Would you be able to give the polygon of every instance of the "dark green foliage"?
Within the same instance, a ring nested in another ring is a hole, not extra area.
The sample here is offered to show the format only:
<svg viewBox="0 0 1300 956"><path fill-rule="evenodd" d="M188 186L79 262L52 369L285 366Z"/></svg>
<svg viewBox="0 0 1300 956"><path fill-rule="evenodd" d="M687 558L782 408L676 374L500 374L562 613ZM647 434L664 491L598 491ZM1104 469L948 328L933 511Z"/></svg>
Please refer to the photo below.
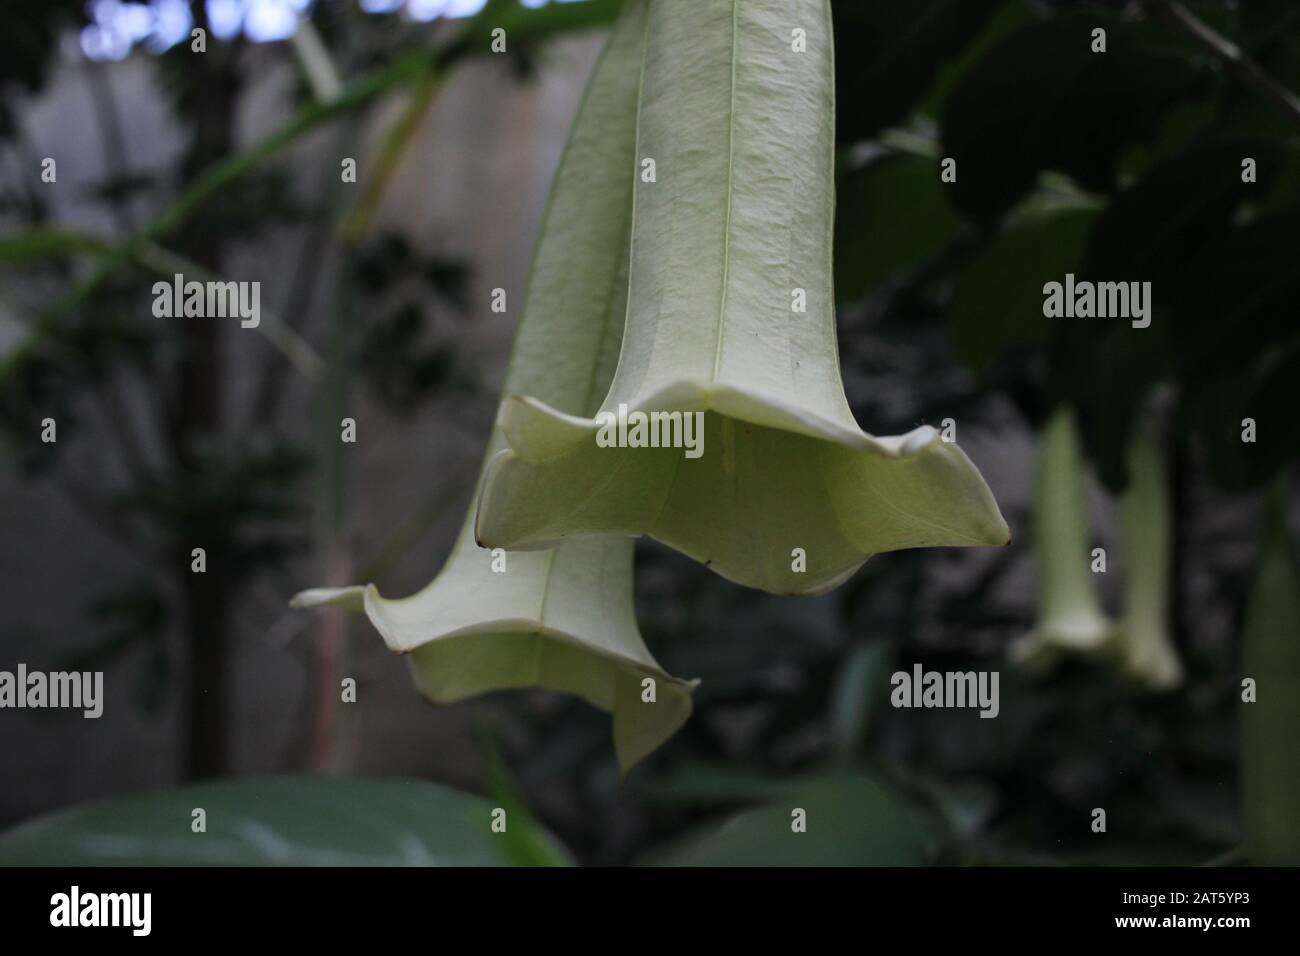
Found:
<svg viewBox="0 0 1300 956"><path fill-rule="evenodd" d="M1126 147L1151 139L1178 98L1204 95L1207 78L1190 58L1176 56L1147 44L1150 27L1095 13L1072 13L1026 25L988 51L957 80L940 116L944 154L958 158L963 173L953 187L953 202L975 221L989 228L1034 186L1037 174L1048 169L1068 174L1086 189L1103 191L1116 188L1119 161ZM1109 47L1104 55L1089 52L1091 29L1106 28Z"/></svg>
<svg viewBox="0 0 1300 956"><path fill-rule="evenodd" d="M838 139L847 144L873 137L887 127L904 123L948 59L956 56L983 27L1001 0L917 0L907 3L836 2L833 7L837 62L836 90Z"/></svg>
<svg viewBox="0 0 1300 956"><path fill-rule="evenodd" d="M359 251L351 265L359 291L372 303L366 310L380 316L366 325L357 345L357 366L367 385L385 406L400 416L408 416L422 403L453 383L456 366L455 335L444 333L440 338L429 331L439 316L448 312L461 317L471 309L468 300L470 270L465 261L417 249L402 235L385 232Z"/></svg>

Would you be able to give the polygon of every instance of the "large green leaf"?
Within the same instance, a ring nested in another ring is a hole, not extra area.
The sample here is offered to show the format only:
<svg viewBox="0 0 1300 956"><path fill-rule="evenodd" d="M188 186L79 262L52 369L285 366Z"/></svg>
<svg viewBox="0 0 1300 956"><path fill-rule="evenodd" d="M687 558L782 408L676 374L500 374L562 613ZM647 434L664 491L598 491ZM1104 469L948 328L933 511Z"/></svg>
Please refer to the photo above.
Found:
<svg viewBox="0 0 1300 956"><path fill-rule="evenodd" d="M1253 359L1241 361L1195 381L1187 397L1189 432L1203 448L1210 475L1223 487L1237 489L1261 483L1282 469L1300 447L1300 416L1294 415L1296 381L1300 381L1300 335L1292 335L1289 341L1276 344ZM1247 418L1254 421L1256 441L1242 442L1243 423Z"/></svg>
<svg viewBox="0 0 1300 956"><path fill-rule="evenodd" d="M1241 677L1255 680L1257 700L1241 703L1241 772L1250 858L1257 863L1300 863L1300 750L1295 737L1300 724L1300 572L1289 531L1285 496L1278 485L1265 511L1266 533L1248 609L1243 638Z"/></svg>
<svg viewBox="0 0 1300 956"><path fill-rule="evenodd" d="M901 123L913 112L947 61L973 41L1002 0L906 0L902 2L863 2L859 0L835 0L833 6L834 28L839 48L853 68L836 71L836 99L839 110L839 138L846 144L873 137L884 128Z"/></svg>
<svg viewBox="0 0 1300 956"><path fill-rule="evenodd" d="M702 831L655 855L650 862L665 866L910 866L932 862L949 833L934 815L906 803L876 780L859 774L829 777L794 785L780 798L760 807L741 811L719 825L706 826ZM794 830L796 809L804 811L806 828L802 833Z"/></svg>
<svg viewBox="0 0 1300 956"><path fill-rule="evenodd" d="M843 582L874 552L913 547L1006 544L1010 535L989 489L969 459L928 425L901 436L875 437L860 430L844 395L837 352L831 276L834 138L832 109L833 55L829 17L823 0L748 0L729 4L663 0L652 5L638 122L638 156L656 162L656 179L637 182L625 336L616 373L597 417L570 416L535 394L505 402L499 419L511 447L489 464L476 529L478 541L495 547L540 548L579 534L649 534L739 583L779 593L818 593ZM683 447L600 447L601 424L622 410L702 422L702 441L691 458ZM791 39L795 27L806 31L806 52Z"/></svg>
<svg viewBox="0 0 1300 956"><path fill-rule="evenodd" d="M494 802L420 780L282 777L218 782L119 798L69 809L19 825L0 836L0 865L117 866L213 865L218 866L475 866L567 863L567 854L555 839L539 829L524 814L507 813L504 832L492 831ZM206 832L194 833L194 809L204 810Z"/></svg>
<svg viewBox="0 0 1300 956"><path fill-rule="evenodd" d="M1285 40L1300 47L1300 7L1291 0L1251 0L1240 5L1239 13L1243 38L1252 45L1260 46Z"/></svg>
<svg viewBox="0 0 1300 956"><path fill-rule="evenodd" d="M1190 436L1204 447L1211 476L1228 489L1257 485L1271 477L1300 447L1300 419L1289 413L1297 358L1294 307L1300 292L1300 277L1288 259L1300 219L1295 213L1229 224L1230 199L1188 200L1183 234L1136 225L1146 216L1125 215L1106 230L1114 236L1129 230L1140 233L1138 246L1127 246L1147 277L1160 270L1151 290L1156 313L1149 328L1134 330L1125 322L1070 321L1060 326L1053 343L1053 384L1081 411L1084 443L1105 485L1117 490L1127 482L1124 456L1135 420L1132 411L1157 384L1171 377L1178 382ZM1257 443L1240 442L1241 419L1253 417L1259 425ZM1146 262L1142 236L1171 264ZM1217 185L1207 190L1221 197L1230 190ZM1218 226L1207 206L1219 205ZM1235 165L1224 173L1240 181Z"/></svg>
<svg viewBox="0 0 1300 956"><path fill-rule="evenodd" d="M927 157L901 154L884 157L843 175L839 178L835 252L835 293L841 303L862 299L883 284L916 270L942 253L955 238L962 223L949 204L940 178L938 161Z"/></svg>
<svg viewBox="0 0 1300 956"><path fill-rule="evenodd" d="M1193 255L1205 241L1230 227L1237 208L1266 194L1278 176L1282 153L1276 141L1212 137L1192 143L1174 156L1155 163L1134 186L1116 193L1098 218L1090 238L1085 271L1099 280L1148 280L1165 295L1175 293ZM1241 177L1243 156L1257 160L1257 182L1244 184Z"/></svg>
<svg viewBox="0 0 1300 956"><path fill-rule="evenodd" d="M950 338L961 357L976 370L983 372L1009 350L1044 344L1049 338L1051 321L1043 317L1043 284L1062 280L1066 272L1075 271L1082 262L1084 248L1094 213L1087 210L1068 210L1011 227L990 238L958 272L948 316Z"/></svg>
<svg viewBox="0 0 1300 956"><path fill-rule="evenodd" d="M1190 58L1166 51L1147 35L1162 29L1152 24L1125 20L1102 10L1071 12L1024 26L992 47L956 82L944 105L942 128L945 154L958 158L959 176L953 187L955 204L977 222L990 226L1032 188L1041 172L1051 170L1069 174L1086 187L1099 190L1112 189L1122 151L1154 134L1179 98L1194 91L1200 74ZM1107 52L1091 53L1091 32L1097 27L1107 30Z"/></svg>
<svg viewBox="0 0 1300 956"><path fill-rule="evenodd" d="M1266 141L1214 137L1200 139L1174 157L1155 163L1135 185L1115 195L1092 227L1085 264L1077 271L1092 280L1151 282L1153 316L1150 328L1134 329L1126 322L1064 320L1056 324L1053 345L1053 384L1081 412L1084 444L1108 488L1119 489L1128 481L1124 455L1132 440L1133 411L1166 376L1176 376L1187 407L1237 410L1219 394L1206 401L1203 393L1219 390L1221 381L1253 369L1261 351L1270 347L1293 323L1292 308L1299 287L1287 255L1296 223L1286 215L1259 222L1241 221L1250 204L1266 194L1279 175L1281 150ZM1214 475L1260 479L1278 462L1275 455L1256 455L1246 468L1240 444L1229 446L1213 425L1199 421L1195 436L1217 449L1210 461ZM1258 183L1241 182L1241 157L1258 159ZM1270 439L1285 432L1270 426Z"/></svg>
<svg viewBox="0 0 1300 956"><path fill-rule="evenodd" d="M366 613L391 650L410 654L414 678L424 694L436 702L451 702L496 689L538 686L573 694L613 714L614 745L621 765L629 768L670 737L691 714L690 684L671 677L654 660L637 629L632 600L632 542L608 536L570 543L549 551L495 555L474 542L471 526L476 504L472 504L452 553L442 571L420 593L402 600L384 599L375 586L307 590L294 598L295 606L335 605ZM537 394L561 408L582 414L594 410L612 374L621 336L626 289L636 108L645 44L645 3L627 6L592 77L553 186L534 261L505 389ZM487 456L504 447L503 435L494 429Z"/></svg>
<svg viewBox="0 0 1300 956"><path fill-rule="evenodd" d="M889 671L895 660L895 647L883 640L858 645L846 655L841 664L831 691L829 706L829 728L834 759L844 764L852 763L863 750L874 716L883 709L887 696L886 689L889 685Z"/></svg>

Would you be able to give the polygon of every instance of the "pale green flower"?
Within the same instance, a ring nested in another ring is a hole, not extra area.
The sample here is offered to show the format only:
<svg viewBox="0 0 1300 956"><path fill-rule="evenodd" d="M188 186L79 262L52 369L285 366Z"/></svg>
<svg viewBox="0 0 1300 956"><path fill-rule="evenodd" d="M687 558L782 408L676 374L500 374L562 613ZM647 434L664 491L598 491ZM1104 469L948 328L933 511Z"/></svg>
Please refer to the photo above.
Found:
<svg viewBox="0 0 1300 956"><path fill-rule="evenodd" d="M632 540L606 537L568 543L552 550L495 556L472 540L473 505L446 565L426 588L405 600L385 600L374 586L309 590L294 597L295 606L331 604L365 612L392 651L409 654L417 686L435 702L450 702L496 689L538 686L574 694L612 713L615 749L621 766L628 768L668 739L690 716L692 684L669 676L654 660L637 629L632 600ZM618 352L626 292L636 102L645 38L645 7L636 1L622 15L591 80L553 186L505 388L539 395L557 406L581 412L592 410L607 387ZM488 457L505 447L502 433L494 429ZM492 570L504 557L504 574Z"/></svg>
<svg viewBox="0 0 1300 956"><path fill-rule="evenodd" d="M1158 453L1146 432L1140 429L1129 450L1129 484L1121 499L1124 554L1124 611L1116 632L1116 650L1122 669L1129 675L1155 689L1170 689L1182 683L1183 670L1169 630L1168 609L1171 568L1171 514L1163 469Z"/></svg>
<svg viewBox="0 0 1300 956"><path fill-rule="evenodd" d="M1062 652L1088 655L1102 652L1112 637L1114 624L1101 608L1092 571L1088 517L1084 493L1084 472L1077 431L1072 412L1065 407L1055 413L1041 434L1034 494L1034 539L1038 579L1038 617L1036 630L1012 646L1012 658L1032 669L1049 664Z"/></svg>
<svg viewBox="0 0 1300 956"><path fill-rule="evenodd" d="M600 418L566 413L538 391L514 388L498 420L510 446L489 464L475 532L481 544L514 548L546 547L576 535L649 534L742 584L780 593L816 593L840 584L874 552L929 546L1005 545L1010 533L983 478L960 449L926 426L900 436L875 437L860 430L844 396L837 352L832 275L834 68L829 5L822 0L748 0L738 3L660 0L651 5L647 55L640 97L631 265L624 338L616 372L599 411L703 413L704 441L700 457L687 457L685 448L599 447ZM795 29L805 31L806 50L799 51Z"/></svg>

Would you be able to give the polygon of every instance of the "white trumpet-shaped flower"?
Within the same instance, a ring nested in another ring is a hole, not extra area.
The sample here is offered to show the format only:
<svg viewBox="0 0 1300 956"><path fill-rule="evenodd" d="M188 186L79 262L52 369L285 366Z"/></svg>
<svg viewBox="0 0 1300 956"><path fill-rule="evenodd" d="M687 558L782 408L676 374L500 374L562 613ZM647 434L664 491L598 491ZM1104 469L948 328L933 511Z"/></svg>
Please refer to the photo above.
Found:
<svg viewBox="0 0 1300 956"><path fill-rule="evenodd" d="M434 702L450 702L497 689L539 686L576 695L612 713L615 750L624 769L634 764L670 737L689 718L693 684L671 677L654 660L636 627L632 593L632 540L606 537L566 543L552 550L495 555L473 541L473 505L444 569L419 593L401 600L384 599L374 586L308 590L294 597L295 606L334 605L365 612L390 649L409 654L417 686ZM579 413L592 411L608 385L618 352L626 292L631 185L625 172L633 166L636 104L645 40L645 5L634 1L620 17L591 80L554 183L536 254L505 389L542 396L550 404ZM494 428L488 457L504 448L504 436Z"/></svg>
<svg viewBox="0 0 1300 956"><path fill-rule="evenodd" d="M1121 499L1124 558L1124 611L1116 632L1116 651L1122 669L1131 676L1155 689L1170 689L1182 683L1183 671L1168 626L1168 606L1171 566L1171 514L1163 467L1156 449L1145 431L1139 431L1129 450L1129 484Z"/></svg>
<svg viewBox="0 0 1300 956"><path fill-rule="evenodd" d="M1012 646L1012 658L1033 669L1051 663L1060 653L1095 654L1104 651L1115 626L1101 608L1090 563L1089 525L1084 494L1083 465L1076 426L1070 409L1057 410L1041 435L1034 492L1034 539L1038 579L1038 617L1036 629Z"/></svg>
<svg viewBox="0 0 1300 956"><path fill-rule="evenodd" d="M816 593L844 581L874 552L917 547L1007 544L1010 533L987 486L965 454L928 425L900 436L876 437L861 431L844 396L837 350L831 266L834 193L834 55L827 0L658 0L650 6L647 52L638 105L632 243L625 329L616 373L596 415L567 413L539 391L514 388L498 420L510 446L489 463L476 526L477 540L484 545L536 549L585 534L649 535L708 565L730 580L778 593ZM609 428L620 415L633 427Z"/></svg>

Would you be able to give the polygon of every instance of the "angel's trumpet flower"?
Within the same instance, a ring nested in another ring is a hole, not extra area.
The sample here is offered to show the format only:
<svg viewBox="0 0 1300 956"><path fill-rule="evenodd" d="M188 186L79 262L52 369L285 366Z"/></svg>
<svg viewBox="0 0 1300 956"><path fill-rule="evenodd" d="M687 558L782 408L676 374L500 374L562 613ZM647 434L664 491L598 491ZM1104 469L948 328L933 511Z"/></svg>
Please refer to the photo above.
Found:
<svg viewBox="0 0 1300 956"><path fill-rule="evenodd" d="M1124 549L1124 612L1117 629L1115 649L1123 671L1155 689L1169 689L1182 683L1182 667L1168 629L1168 595L1171 561L1171 516L1163 468L1157 451L1146 433L1140 431L1129 449L1130 484L1123 494L1121 505Z"/></svg>
<svg viewBox="0 0 1300 956"><path fill-rule="evenodd" d="M691 684L671 677L655 662L636 627L632 596L632 541L607 537L567 543L553 550L493 555L472 540L473 505L445 567L423 591L403 600L384 599L374 586L309 590L294 597L295 606L337 605L366 613L391 650L409 654L417 686L434 702L451 702L496 689L538 686L574 694L612 713L615 749L621 766L629 767L668 739L691 714ZM623 319L627 264L636 103L645 36L645 7L634 1L621 16L591 80L554 183L536 254L505 388L545 396L547 401L576 412L590 412L608 385L616 359ZM487 457L504 447L503 435L494 429Z"/></svg>
<svg viewBox="0 0 1300 956"><path fill-rule="evenodd" d="M1012 657L1031 669L1049 664L1062 652L1093 654L1101 652L1110 639L1114 625L1101 609L1090 564L1089 530L1083 480L1083 468L1076 426L1071 411L1063 408L1054 414L1041 436L1035 487L1034 539L1038 574L1038 621L1036 630L1012 646Z"/></svg>
<svg viewBox="0 0 1300 956"><path fill-rule="evenodd" d="M489 464L476 527L479 543L510 548L540 548L570 537L591 534L651 535L739 583L778 593L813 593L832 588L853 573L872 553L912 547L1007 544L1010 533L985 482L965 454L927 425L900 436L874 437L859 429L842 390L833 310L832 255L834 137L833 56L829 6L824 0L746 0L734 3L658 0L651 5L645 71L639 100L631 263L624 340L613 381L595 417L567 415L533 391L505 402L499 421L510 446Z"/></svg>

